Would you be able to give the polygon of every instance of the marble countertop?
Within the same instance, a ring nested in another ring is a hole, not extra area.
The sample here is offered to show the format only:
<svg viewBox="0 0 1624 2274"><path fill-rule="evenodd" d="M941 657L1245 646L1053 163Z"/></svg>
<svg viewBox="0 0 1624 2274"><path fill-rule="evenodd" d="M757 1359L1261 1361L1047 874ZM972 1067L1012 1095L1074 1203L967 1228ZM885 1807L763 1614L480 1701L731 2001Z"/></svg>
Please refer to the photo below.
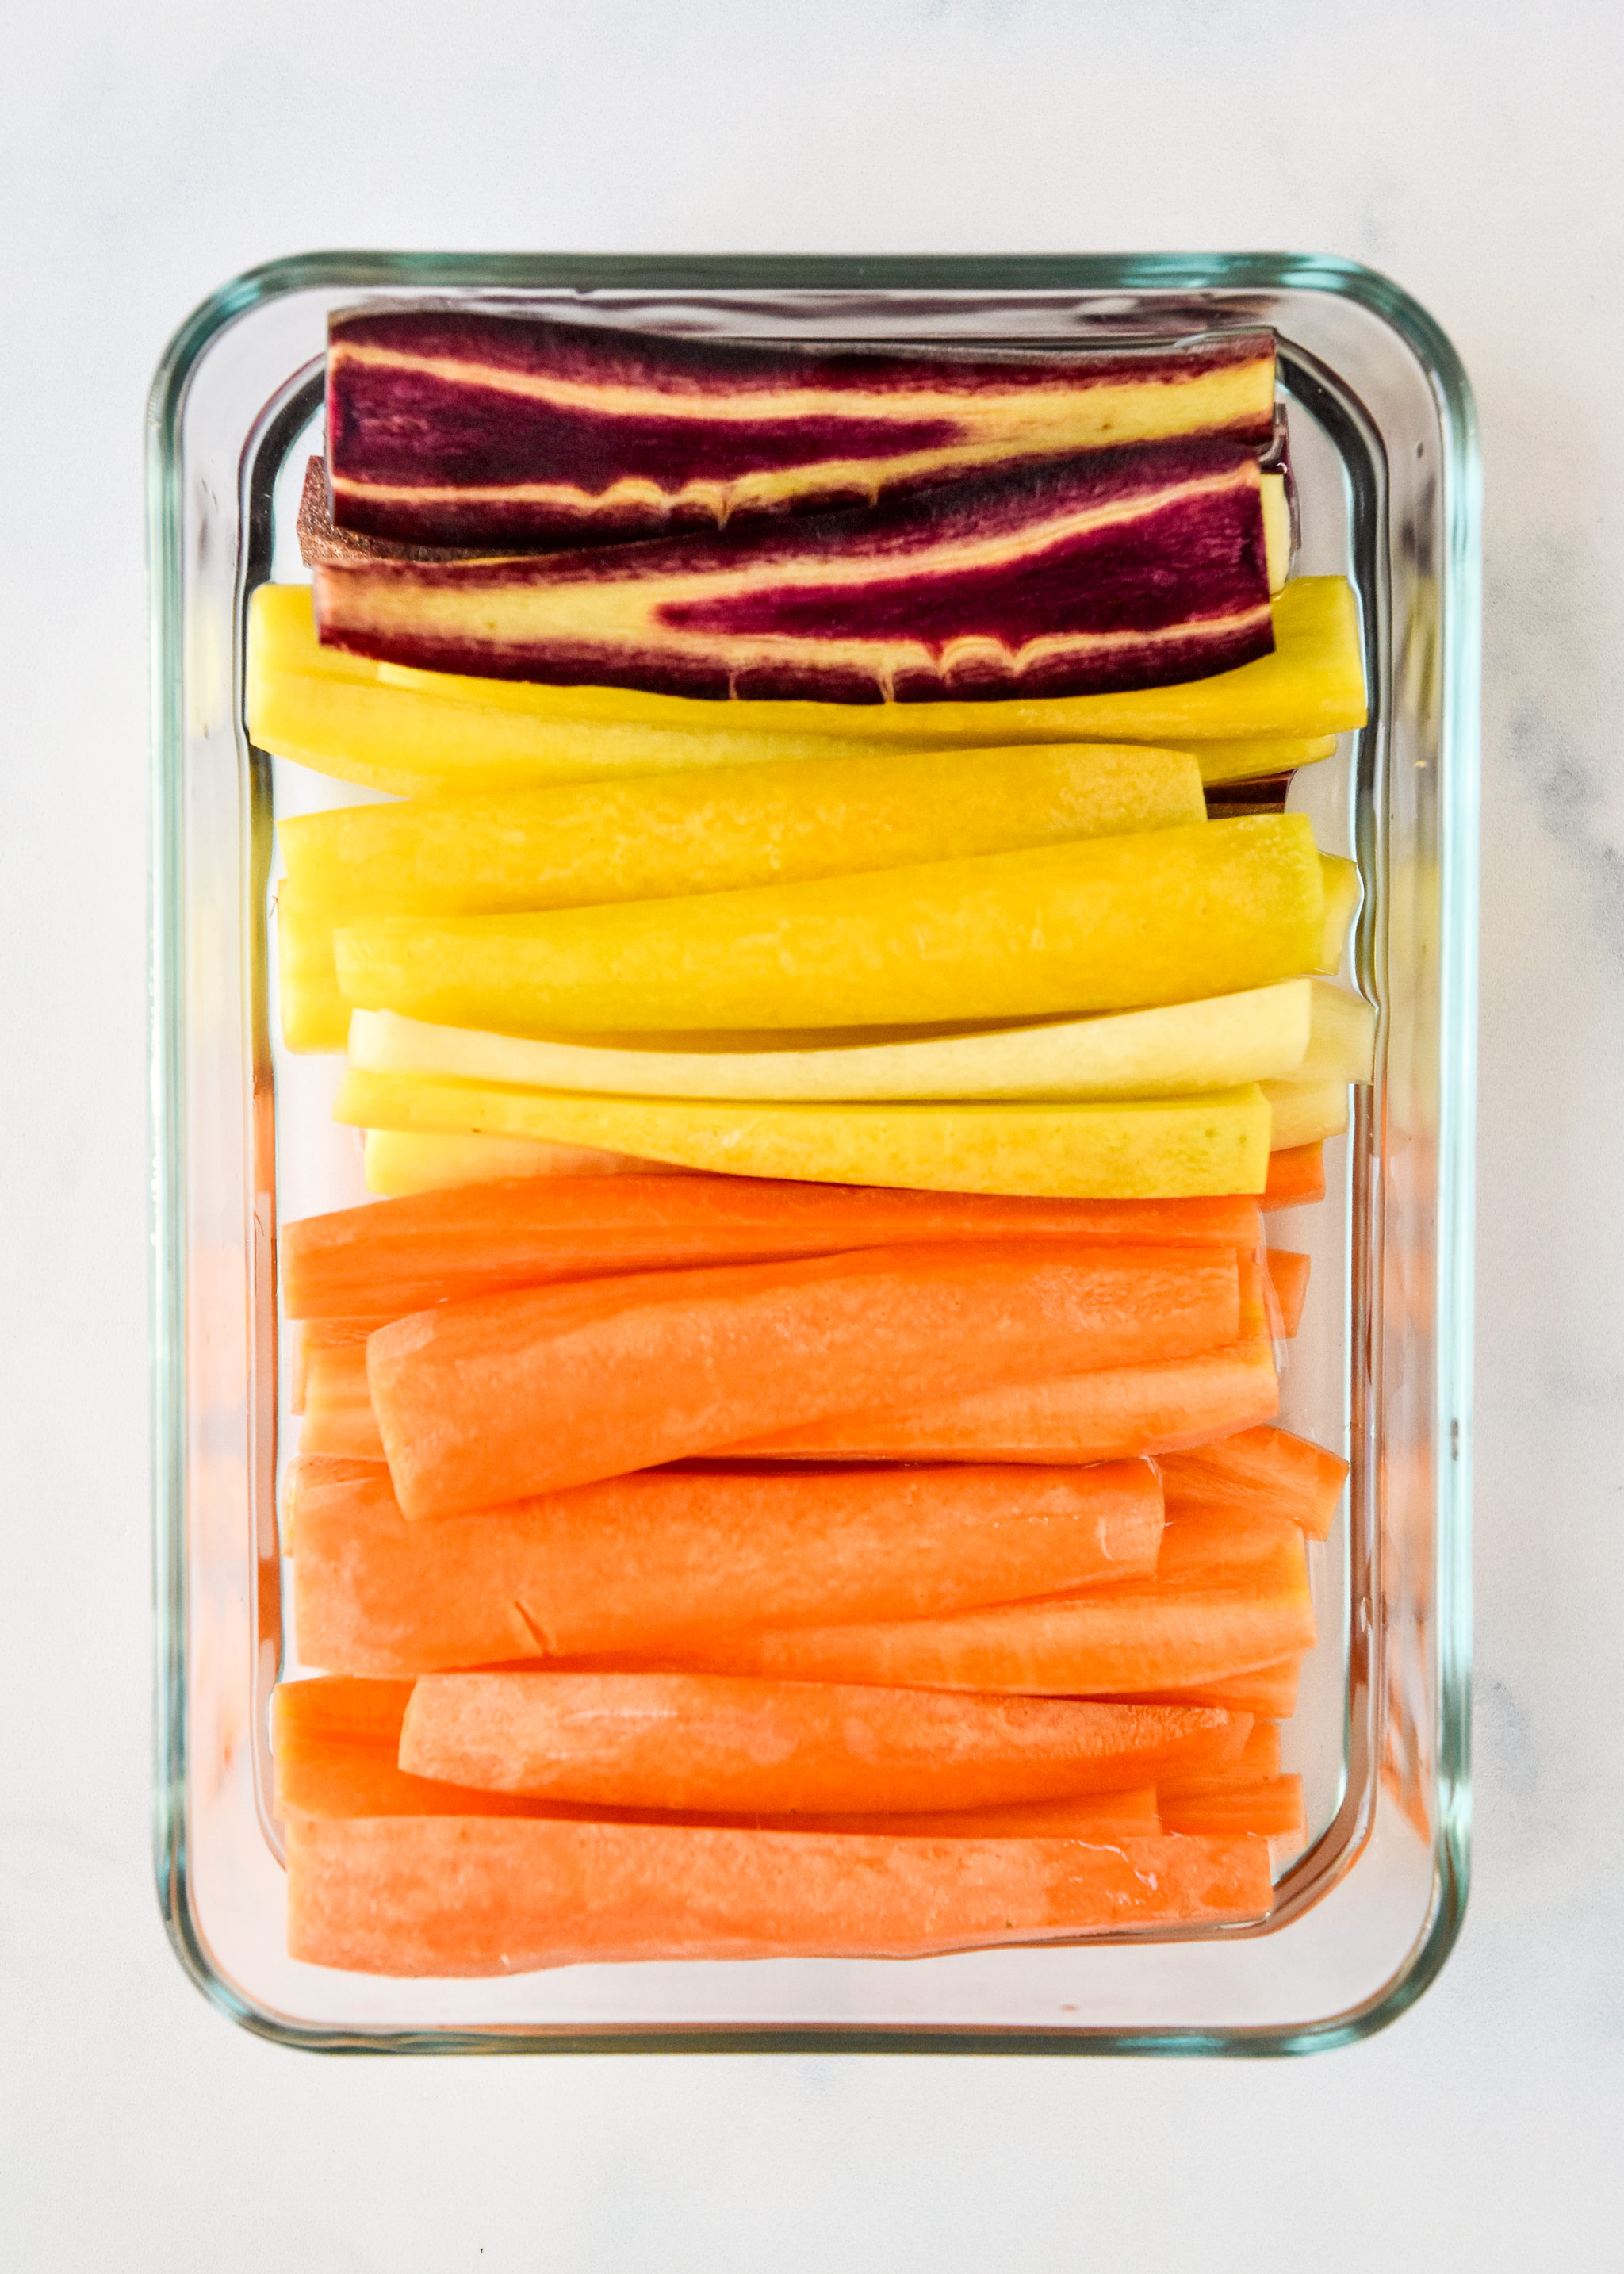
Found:
<svg viewBox="0 0 1624 2274"><path fill-rule="evenodd" d="M19 2266L184 2270L751 2269L1184 2266L1225 2274L1297 2252L1350 2270L1392 2256L1453 2270L1616 2264L1624 2078L1624 1725L1615 1688L1624 1624L1624 1373L1615 1137L1624 1109L1624 442L1622 17L1597 0L1491 5L1155 0L1111 12L1065 0L552 0L215 9L183 0L134 12L86 0L11 28L0 140L5 484L0 1157L5 1171L5 1576L0 1602L0 2200ZM620 250L1048 251L1289 246L1347 254L1389 272L1435 314L1464 357L1482 414L1487 490L1478 1283L1476 1834L1472 1902L1460 1946L1421 2004L1368 2044L1295 2063L663 2057L500 2062L316 2060L255 2042L205 2007L167 1950L151 1890L145 1169L146 674L139 406L167 334L222 278L276 253L365 245Z"/></svg>

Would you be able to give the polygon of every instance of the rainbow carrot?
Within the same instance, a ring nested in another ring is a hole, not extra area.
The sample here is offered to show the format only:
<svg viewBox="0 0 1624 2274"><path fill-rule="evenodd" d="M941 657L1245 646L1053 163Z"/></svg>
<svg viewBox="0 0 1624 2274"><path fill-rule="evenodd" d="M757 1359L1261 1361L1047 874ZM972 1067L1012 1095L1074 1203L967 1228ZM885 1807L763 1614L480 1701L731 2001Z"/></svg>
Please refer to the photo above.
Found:
<svg viewBox="0 0 1624 2274"><path fill-rule="evenodd" d="M1324 1198L1326 1188L1322 1141L1270 1152L1267 1184L1258 1203L1265 1212L1313 1203Z"/></svg>
<svg viewBox="0 0 1624 2274"><path fill-rule="evenodd" d="M665 1174L525 1178L463 1186L300 1219L282 1228L279 1270L289 1318L399 1317L437 1303L526 1285L615 1273L821 1255L904 1242L1053 1237L1110 1245L1253 1246L1261 1237L1257 1201L1245 1198L1156 1201L1062 1201Z"/></svg>
<svg viewBox="0 0 1624 2274"><path fill-rule="evenodd" d="M844 1416L779 1433L733 1450L750 1457L918 1460L1094 1461L1176 1451L1271 1419L1278 1406L1278 1380L1262 1295L1262 1271L1253 1256L1240 1256L1241 1336L1233 1345L1189 1357L1121 1368L1103 1368L858 1416Z"/></svg>
<svg viewBox="0 0 1624 2274"><path fill-rule="evenodd" d="M503 1975L562 1964L650 1959L906 1955L1164 1925L1240 1921L1266 1916L1274 1900L1267 1846L1259 1839L1148 1838L1099 1846L1074 1839L942 1840L430 1817L402 1817L333 1822L295 1818L288 1827L289 1954L306 1962L395 1976Z"/></svg>
<svg viewBox="0 0 1624 2274"><path fill-rule="evenodd" d="M1312 1261L1308 1254L1272 1248L1266 1251L1267 1269L1284 1338L1293 1338L1298 1331L1308 1288Z"/></svg>
<svg viewBox="0 0 1624 2274"><path fill-rule="evenodd" d="M809 1813L973 1809L1135 1788L1176 1768L1234 1758L1244 1745L1249 1722L1213 1711L945 1694L929 1690L688 1674L477 1671L429 1675L417 1682L406 1709L398 1758L402 1770L461 1786L617 1807Z"/></svg>
<svg viewBox="0 0 1624 2274"><path fill-rule="evenodd" d="M1253 1427L1226 1436L1198 1449L1177 1452L1161 1462L1169 1512L1202 1510L1279 1516L1297 1524L1311 1538L1324 1539L1329 1533L1350 1472L1347 1461L1279 1427Z"/></svg>
<svg viewBox="0 0 1624 2274"><path fill-rule="evenodd" d="M771 1631L682 1655L685 1663L792 1681L917 1685L995 1692L1124 1698L1204 1688L1263 1668L1312 1645L1315 1630L1301 1532L1287 1523L1266 1520L1243 1529L1189 1517L1166 1526L1156 1579L1060 1598L964 1613L949 1618Z"/></svg>
<svg viewBox="0 0 1624 2274"><path fill-rule="evenodd" d="M407 1522L380 1467L300 1499L295 1572L296 1624L304 1659L337 1673L384 1676L581 1653L650 1652L744 1628L932 1615L994 1600L1032 1597L1154 1573L1162 1524L1159 1487L1147 1462L1079 1468L987 1467L640 1472L464 1518Z"/></svg>
<svg viewBox="0 0 1624 2274"><path fill-rule="evenodd" d="M1233 1253L1006 1241L882 1248L813 1261L648 1275L485 1297L415 1314L374 1334L366 1348L372 1400L401 1507L409 1517L455 1513L707 1452L824 1415L875 1406L882 1391L908 1398L991 1387L1057 1366L1071 1369L1171 1357L1234 1342L1238 1326L1238 1281Z"/></svg>

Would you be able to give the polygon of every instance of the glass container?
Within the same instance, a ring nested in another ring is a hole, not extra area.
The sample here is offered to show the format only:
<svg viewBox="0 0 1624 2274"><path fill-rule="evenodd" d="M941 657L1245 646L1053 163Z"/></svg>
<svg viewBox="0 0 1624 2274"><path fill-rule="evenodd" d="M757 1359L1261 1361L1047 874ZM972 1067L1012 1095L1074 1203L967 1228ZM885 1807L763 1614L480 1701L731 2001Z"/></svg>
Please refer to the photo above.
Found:
<svg viewBox="0 0 1624 2274"><path fill-rule="evenodd" d="M1355 264L1297 255L870 259L330 254L275 263L222 288L177 333L154 379L148 424L154 727L152 953L156 1867L162 1908L180 1962L216 2005L254 2030L304 2047L410 2051L701 2048L1252 2053L1302 2051L1363 2036L1403 2011L1439 1970L1460 1927L1467 1888L1469 1816L1469 1457L1479 604L1479 478L1471 395L1448 340L1402 290ZM395 1981L312 1968L286 1956L281 1834L272 1806L267 1699L281 1670L297 1669L277 1532L278 1454L290 1435L274 1287L277 1222L362 1198L358 1148L328 1117L337 1062L282 1051L267 944L275 814L359 795L250 748L242 715L246 596L268 576L302 576L292 525L304 458L320 445L326 315L372 292L515 297L605 320L719 335L1115 343L1267 325L1277 334L1304 538L1300 571L1349 574L1360 595L1371 722L1292 787L1325 848L1357 856L1365 890L1344 975L1378 1007L1378 1066L1345 1138L1327 1146L1327 1201L1270 1223L1275 1243L1312 1252L1313 1293L1284 1378L1282 1420L1350 1456L1351 1486L1331 1539L1309 1551L1321 1640L1307 1663L1284 1764L1304 1773L1311 1836L1266 1925L896 1960L581 1966L490 1981Z"/></svg>

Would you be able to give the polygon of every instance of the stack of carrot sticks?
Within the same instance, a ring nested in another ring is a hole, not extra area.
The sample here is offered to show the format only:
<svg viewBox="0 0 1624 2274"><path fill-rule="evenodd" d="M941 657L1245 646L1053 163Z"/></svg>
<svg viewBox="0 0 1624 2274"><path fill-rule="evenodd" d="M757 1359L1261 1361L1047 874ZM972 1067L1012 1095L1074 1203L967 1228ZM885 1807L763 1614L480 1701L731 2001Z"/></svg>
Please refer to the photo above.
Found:
<svg viewBox="0 0 1624 2274"><path fill-rule="evenodd" d="M303 1437L283 1491L298 1656L326 1673L277 1690L274 1732L279 1807L289 1823L289 1949L313 1962L400 1975L500 1972L589 1959L906 1954L1263 1916L1276 1864L1303 1840L1301 1781L1281 1771L1280 1728L1314 1631L1304 1541L1327 1532L1347 1472L1338 1459L1276 1428L1276 1345L1302 1312L1307 1260L1264 1246L1264 1213L1322 1190L1318 1147L1276 1154L1259 1200L1055 1201L665 1174L522 1178L380 1201L285 1226L281 1262Z"/></svg>

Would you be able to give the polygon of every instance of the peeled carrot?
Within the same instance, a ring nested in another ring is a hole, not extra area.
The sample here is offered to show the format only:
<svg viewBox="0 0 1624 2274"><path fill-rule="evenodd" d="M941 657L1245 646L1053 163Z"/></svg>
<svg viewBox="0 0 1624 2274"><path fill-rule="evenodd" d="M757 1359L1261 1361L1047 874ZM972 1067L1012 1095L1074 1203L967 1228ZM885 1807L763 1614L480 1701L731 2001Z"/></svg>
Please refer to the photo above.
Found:
<svg viewBox="0 0 1624 2274"><path fill-rule="evenodd" d="M751 1457L916 1460L1095 1461L1173 1452L1271 1419L1278 1406L1279 1380L1261 1297L1262 1274L1253 1255L1239 1257L1241 1337L1235 1344L1190 1357L1033 1382L863 1415L839 1417L776 1434L733 1450Z"/></svg>
<svg viewBox="0 0 1624 2274"><path fill-rule="evenodd" d="M301 1456L320 1456L375 1462L384 1459L384 1448L373 1411L366 1373L365 1344L313 1349L304 1355L302 1385L303 1394L299 1442Z"/></svg>
<svg viewBox="0 0 1624 2274"><path fill-rule="evenodd" d="M280 1546L283 1555L293 1553L300 1510L311 1494L331 1485L383 1478L387 1483L387 1467L380 1459L372 1460L301 1452L289 1460L284 1472L280 1511Z"/></svg>
<svg viewBox="0 0 1624 2274"><path fill-rule="evenodd" d="M1232 1251L1117 1248L1009 1241L897 1247L805 1262L649 1275L482 1298L412 1315L379 1331L366 1346L372 1400L402 1510L413 1517L475 1509L712 1450L824 1415L876 1406L882 1394L906 1398L991 1387L1054 1367L1068 1370L1177 1356L1234 1342L1238 1324L1238 1280Z"/></svg>
<svg viewBox="0 0 1624 2274"><path fill-rule="evenodd" d="M1273 1248L1266 1251L1267 1274L1280 1316L1282 1330L1286 1339L1295 1337L1299 1328L1309 1283L1312 1258L1306 1254Z"/></svg>
<svg viewBox="0 0 1624 2274"><path fill-rule="evenodd" d="M1148 1702L1200 1704L1277 1719L1287 1719L1295 1712L1300 1677L1301 1654L1297 1652L1274 1663L1221 1680L1141 1693Z"/></svg>
<svg viewBox="0 0 1624 2274"><path fill-rule="evenodd" d="M1315 1630L1301 1533L1284 1522L1261 1522L1221 1544L1203 1519L1167 1525L1154 1582L1098 1589L1095 1593L973 1611L951 1617L744 1634L703 1653L682 1653L685 1663L792 1681L917 1685L996 1692L1124 1698L1167 1694L1227 1682L1312 1645Z"/></svg>
<svg viewBox="0 0 1624 2274"><path fill-rule="evenodd" d="M310 1355L313 1351L352 1350L360 1353L363 1370L365 1344L372 1331L388 1321L388 1314L370 1317L312 1319L295 1322L291 1338L291 1363L289 1372L289 1408L294 1416L304 1414L308 1388Z"/></svg>
<svg viewBox="0 0 1624 2274"><path fill-rule="evenodd" d="M455 1784L614 1807L810 1813L966 1809L1136 1788L1172 1767L1238 1755L1250 1724L1214 1711L944 1694L928 1690L690 1674L477 1671L430 1675L418 1680L406 1710L398 1757L402 1770Z"/></svg>
<svg viewBox="0 0 1624 2274"><path fill-rule="evenodd" d="M405 1773L396 1764L410 1683L318 1676L281 1685L272 1698L277 1814L329 1818L405 1815L520 1815L568 1819L713 1824L765 1829L806 1829L807 1818L620 1810L463 1788ZM851 1814L816 1818L818 1831L964 1837L1067 1836L1097 1841L1155 1835L1160 1830L1154 1786L961 1811Z"/></svg>
<svg viewBox="0 0 1624 2274"><path fill-rule="evenodd" d="M1124 1368L1102 1368L1045 1382L1018 1384L871 1416L842 1417L766 1437L735 1450L752 1457L1034 1463L1113 1461L1141 1454L1159 1456L1271 1417L1278 1406L1279 1381L1269 1346L1243 1343L1192 1357Z"/></svg>
<svg viewBox="0 0 1624 2274"><path fill-rule="evenodd" d="M919 1837L1061 1837L1101 1841L1154 1836L1162 1829L1153 1786L1130 1791L1079 1795L1064 1798L955 1811L838 1815L816 1818L816 1830ZM790 1818L754 1818L761 1829L796 1829Z"/></svg>
<svg viewBox="0 0 1624 2274"><path fill-rule="evenodd" d="M1267 1844L1256 1839L1146 1838L1099 1846L1074 1839L945 1840L403 1816L341 1823L294 1818L288 1830L289 1954L304 1962L393 1976L502 1975L581 1962L803 1956L906 1955L1163 1925L1244 1920L1267 1916L1273 1898Z"/></svg>
<svg viewBox="0 0 1624 2274"><path fill-rule="evenodd" d="M397 1766L400 1728L412 1687L410 1683L359 1681L327 1677L278 1683L272 1698L272 1745L274 1760L276 1811L280 1816L374 1817L419 1814L508 1815L535 1813L535 1804L510 1793L461 1788L404 1773Z"/></svg>
<svg viewBox="0 0 1624 2274"><path fill-rule="evenodd" d="M1169 1510L1205 1509L1274 1515L1294 1521L1310 1538L1325 1539L1331 1528L1350 1471L1347 1461L1278 1427L1246 1428L1198 1449L1165 1457L1161 1463Z"/></svg>
<svg viewBox="0 0 1624 2274"><path fill-rule="evenodd" d="M1148 1463L1085 1467L684 1472L648 1471L460 1519L405 1521L382 1469L303 1497L293 1586L297 1635L305 1661L348 1675L398 1675L547 1656L656 1650L747 1627L918 1616L1154 1573L1162 1530L1161 1491Z"/></svg>
<svg viewBox="0 0 1624 2274"><path fill-rule="evenodd" d="M1258 1202L1265 1212L1316 1202L1324 1198L1326 1190L1322 1141L1270 1152L1266 1187Z"/></svg>
<svg viewBox="0 0 1624 2274"><path fill-rule="evenodd" d="M1162 1828L1170 1833L1202 1834L1248 1833L1274 1841L1301 1840L1306 1828L1302 1778L1295 1773L1249 1778L1219 1779L1206 1786L1197 1778L1157 1783L1157 1807Z"/></svg>
<svg viewBox="0 0 1624 2274"><path fill-rule="evenodd" d="M289 1318L399 1317L439 1302L552 1281L667 1268L812 1256L906 1242L1046 1237L1136 1246L1256 1246L1261 1235L1257 1201L1243 1198L1169 1201L1058 1201L666 1174L518 1178L443 1189L297 1220L282 1228L279 1271Z"/></svg>

